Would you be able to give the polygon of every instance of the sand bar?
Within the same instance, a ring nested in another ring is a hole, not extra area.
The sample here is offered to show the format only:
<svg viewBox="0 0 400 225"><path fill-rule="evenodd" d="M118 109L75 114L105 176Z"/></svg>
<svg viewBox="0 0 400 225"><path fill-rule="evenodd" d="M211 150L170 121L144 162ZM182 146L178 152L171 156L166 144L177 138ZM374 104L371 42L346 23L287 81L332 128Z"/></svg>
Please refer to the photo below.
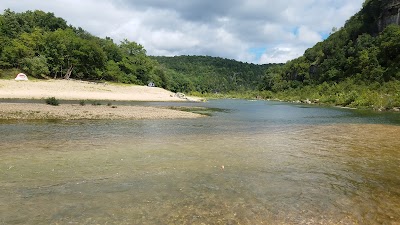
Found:
<svg viewBox="0 0 400 225"><path fill-rule="evenodd" d="M81 119L159 119L195 118L203 117L203 116L195 113L179 111L170 109L154 107L134 106L114 106L100 105L96 106L92 105L86 105L82 106L78 104L62 104L58 106L54 106L45 104L23 103L0 103L0 119L22 119L26 120L49 119L76 120Z"/></svg>
<svg viewBox="0 0 400 225"><path fill-rule="evenodd" d="M54 97L58 99L71 100L104 100L127 101L187 101L187 99L178 98L174 93L161 88L133 85L98 83L73 80L51 80L29 81L0 80L0 99L44 99L50 97Z"/></svg>
<svg viewBox="0 0 400 225"><path fill-rule="evenodd" d="M178 98L174 93L161 88L134 85L100 84L89 82L69 80L24 81L4 80L0 80L0 99L45 99L51 97L62 100L98 100L121 101L189 101L185 99ZM61 104L57 106L46 105L44 100L43 103L0 103L0 114L0 119L97 119L163 119L186 118L197 118L202 116L198 114L157 107L131 106L120 105L116 106L98 105Z"/></svg>

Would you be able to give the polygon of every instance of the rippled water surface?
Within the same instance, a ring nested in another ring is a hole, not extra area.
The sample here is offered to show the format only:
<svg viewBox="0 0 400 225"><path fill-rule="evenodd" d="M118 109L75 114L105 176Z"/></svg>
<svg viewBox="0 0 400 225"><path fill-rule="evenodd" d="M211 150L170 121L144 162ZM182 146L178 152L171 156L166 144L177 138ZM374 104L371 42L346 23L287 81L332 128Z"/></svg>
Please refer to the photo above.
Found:
<svg viewBox="0 0 400 225"><path fill-rule="evenodd" d="M0 121L0 224L338 224L400 224L400 114L372 113L332 108L321 108L259 101L219 100L197 105L227 109L208 118L183 120L104 121ZM175 103L141 103L151 105L179 104Z"/></svg>

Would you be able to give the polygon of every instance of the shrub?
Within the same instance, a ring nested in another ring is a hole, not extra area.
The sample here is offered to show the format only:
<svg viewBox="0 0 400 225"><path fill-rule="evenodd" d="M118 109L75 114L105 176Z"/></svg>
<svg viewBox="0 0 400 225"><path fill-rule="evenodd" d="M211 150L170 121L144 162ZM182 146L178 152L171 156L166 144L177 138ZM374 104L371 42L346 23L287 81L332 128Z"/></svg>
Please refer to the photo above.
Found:
<svg viewBox="0 0 400 225"><path fill-rule="evenodd" d="M260 97L264 99L269 99L273 98L273 93L271 91L265 90L263 92L262 90L259 94Z"/></svg>
<svg viewBox="0 0 400 225"><path fill-rule="evenodd" d="M54 97L51 97L46 99L46 104L50 105L57 106L59 105L59 101Z"/></svg>
<svg viewBox="0 0 400 225"><path fill-rule="evenodd" d="M84 100L82 100L78 103L82 106L86 106L84 105L86 104Z"/></svg>
<svg viewBox="0 0 400 225"><path fill-rule="evenodd" d="M50 72L48 66L46 57L42 56L36 56L34 57L28 57L23 59L22 62L22 69L30 74L35 77L45 76L50 74Z"/></svg>

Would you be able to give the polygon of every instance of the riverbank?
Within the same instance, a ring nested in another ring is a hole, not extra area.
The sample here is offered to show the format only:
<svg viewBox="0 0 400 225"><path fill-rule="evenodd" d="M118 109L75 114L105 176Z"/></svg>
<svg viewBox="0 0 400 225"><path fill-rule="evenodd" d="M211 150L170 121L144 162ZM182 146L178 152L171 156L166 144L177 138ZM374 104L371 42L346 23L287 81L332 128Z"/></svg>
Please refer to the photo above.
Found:
<svg viewBox="0 0 400 225"><path fill-rule="evenodd" d="M248 91L240 92L218 93L209 94L193 93L192 94L199 97L204 97L208 99L232 98L275 101L286 102L298 104L306 104L357 109L364 109L374 111L387 111L400 112L400 81L393 81L380 84L366 85L368 84L356 84L351 81L346 81L336 84L329 84L325 83L318 85L311 85L274 92L266 90L262 91Z"/></svg>
<svg viewBox="0 0 400 225"><path fill-rule="evenodd" d="M43 99L51 97L64 100L97 100L130 101L199 101L200 98L180 96L162 88L132 85L105 83L99 83L74 80L42 80L26 81L4 80L0 80L0 99Z"/></svg>
<svg viewBox="0 0 400 225"><path fill-rule="evenodd" d="M92 119L106 119L110 120L119 119L174 119L181 118L186 119L203 117L203 115L194 113L164 108L156 107L132 106L128 106L120 105L116 106L108 105L90 105L68 104L62 104L58 106L36 103L0 103L0 119L7 120L15 120L19 119L28 120L54 119L67 120Z"/></svg>
<svg viewBox="0 0 400 225"><path fill-rule="evenodd" d="M53 97L58 100L77 100L82 102L89 101L156 101L169 102L174 101L178 102L185 101L199 101L200 98L182 96L160 88L143 86L115 84L99 83L71 80L40 80L28 81L0 80L0 119L24 119L28 120L43 119L60 119L64 120L75 119L163 119L186 118L197 118L202 116L195 113L156 107L132 106L120 106L88 104L62 104L58 106L46 105L44 99ZM34 100L43 100L43 103L1 103L1 99L19 99Z"/></svg>

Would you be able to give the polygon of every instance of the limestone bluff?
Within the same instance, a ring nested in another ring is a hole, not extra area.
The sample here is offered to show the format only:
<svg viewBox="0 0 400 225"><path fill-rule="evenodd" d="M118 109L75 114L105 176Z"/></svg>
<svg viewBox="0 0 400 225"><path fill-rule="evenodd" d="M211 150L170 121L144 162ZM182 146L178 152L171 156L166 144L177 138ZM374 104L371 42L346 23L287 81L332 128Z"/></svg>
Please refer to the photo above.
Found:
<svg viewBox="0 0 400 225"><path fill-rule="evenodd" d="M391 24L395 24L400 25L400 0L385 0L383 1L382 2L383 6L383 10L378 21L378 27L379 31L381 31L386 27Z"/></svg>

